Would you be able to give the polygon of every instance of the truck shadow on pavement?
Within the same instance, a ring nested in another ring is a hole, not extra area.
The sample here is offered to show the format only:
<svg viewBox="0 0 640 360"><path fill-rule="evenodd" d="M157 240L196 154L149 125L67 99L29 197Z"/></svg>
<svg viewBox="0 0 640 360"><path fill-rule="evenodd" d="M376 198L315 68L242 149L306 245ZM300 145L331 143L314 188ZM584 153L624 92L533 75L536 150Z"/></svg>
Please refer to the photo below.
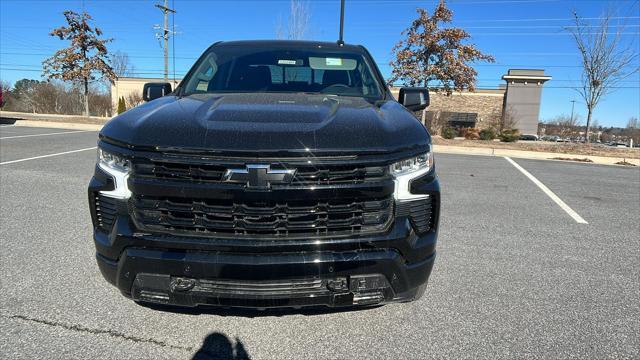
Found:
<svg viewBox="0 0 640 360"><path fill-rule="evenodd" d="M249 360L250 358L241 341L236 338L235 343L222 333L215 332L210 334L205 338L201 347L193 356L192 360Z"/></svg>

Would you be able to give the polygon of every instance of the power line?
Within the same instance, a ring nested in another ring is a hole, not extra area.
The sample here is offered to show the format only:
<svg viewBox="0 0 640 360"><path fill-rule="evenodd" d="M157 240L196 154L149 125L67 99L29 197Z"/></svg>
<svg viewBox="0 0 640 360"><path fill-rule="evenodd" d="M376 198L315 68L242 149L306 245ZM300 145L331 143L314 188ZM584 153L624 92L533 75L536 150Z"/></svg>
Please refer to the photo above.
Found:
<svg viewBox="0 0 640 360"><path fill-rule="evenodd" d="M42 70L30 69L6 68L1 67L0 66L0 70L11 71L39 72ZM575 89L575 87L567 86L544 86L544 89ZM609 89L640 89L640 86L612 86L614 87L609 87ZM131 74L140 75L157 75L163 72L135 72ZM497 78L496 81L500 81Z"/></svg>
<svg viewBox="0 0 640 360"><path fill-rule="evenodd" d="M9 63L0 63L0 66L18 67L20 70L39 71L41 70L41 66L37 65L29 65ZM160 69L154 69L138 68L131 74L161 74L164 72ZM571 79L553 78L552 81L555 82L579 82L579 79ZM483 82L493 82L499 80L494 78L478 78L475 80ZM633 80L623 80L622 83L637 83L637 81ZM177 74L186 74L186 71L180 72L175 72L175 68L172 70Z"/></svg>

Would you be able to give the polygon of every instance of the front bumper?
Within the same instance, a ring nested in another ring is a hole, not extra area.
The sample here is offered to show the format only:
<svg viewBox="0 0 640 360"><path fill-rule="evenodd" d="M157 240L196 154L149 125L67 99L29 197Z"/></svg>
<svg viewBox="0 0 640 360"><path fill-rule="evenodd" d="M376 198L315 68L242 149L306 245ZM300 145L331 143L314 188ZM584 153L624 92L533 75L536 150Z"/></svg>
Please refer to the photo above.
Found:
<svg viewBox="0 0 640 360"><path fill-rule="evenodd" d="M262 308L286 307L366 305L415 300L423 294L435 260L439 217L440 193L438 180L435 173L412 181L412 192L429 194L433 200L432 227L428 232L417 232L417 227L410 216L397 213L388 231L382 234L338 238L263 240L258 239L187 237L143 233L136 229L130 218L126 200L119 200L103 205L117 208L117 215L111 220L108 232L99 225L101 221L93 215L96 256L101 273L126 296L136 301L185 306L205 305ZM96 192L109 187L109 179L97 171L89 187L89 197L95 196Z"/></svg>
<svg viewBox="0 0 640 360"><path fill-rule="evenodd" d="M345 252L326 252L262 255L225 254L202 252L187 253L172 251L132 248L126 250L118 261L113 262L97 254L98 264L103 275L120 289L127 296L139 301L186 306L211 305L263 308L317 306L342 306L376 304L394 301L410 301L422 295L434 262L435 254L418 263L406 264L398 252L391 250L365 250Z"/></svg>

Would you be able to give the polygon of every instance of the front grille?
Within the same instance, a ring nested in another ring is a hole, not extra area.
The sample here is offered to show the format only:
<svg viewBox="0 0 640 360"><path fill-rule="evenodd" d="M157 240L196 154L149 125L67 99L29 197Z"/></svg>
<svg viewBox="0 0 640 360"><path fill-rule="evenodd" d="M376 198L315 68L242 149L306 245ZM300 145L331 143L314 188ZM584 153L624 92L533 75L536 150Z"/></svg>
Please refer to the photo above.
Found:
<svg viewBox="0 0 640 360"><path fill-rule="evenodd" d="M95 225L105 231L110 231L115 221L116 216L117 212L117 207L116 200L99 194L100 193L95 193L93 197L93 205L95 213Z"/></svg>
<svg viewBox="0 0 640 360"><path fill-rule="evenodd" d="M404 216L409 217L412 225L419 234L425 233L433 228L434 223L433 201L431 196L427 197L428 198L413 201L401 202L397 205L396 216Z"/></svg>
<svg viewBox="0 0 640 360"><path fill-rule="evenodd" d="M297 237L371 233L384 231L393 219L393 200L389 197L378 199L356 200L333 200L325 201L313 200L269 201L249 203L239 203L232 200L183 198L175 197L154 197L137 195L132 198L130 203L134 219L139 227L148 231L190 235L243 236Z"/></svg>
<svg viewBox="0 0 640 360"><path fill-rule="evenodd" d="M149 178L196 182L218 183L222 182L227 169L245 168L245 163L231 164L224 165L216 164L191 163L187 162L163 160L150 160L145 162L137 162L134 166L134 172L136 176ZM352 165L333 165L329 166L319 165L295 165L296 173L291 183L293 185L323 185L346 184L358 184L369 181L379 181L389 176L387 168L383 166L371 167ZM286 169L286 167L275 164L271 169Z"/></svg>

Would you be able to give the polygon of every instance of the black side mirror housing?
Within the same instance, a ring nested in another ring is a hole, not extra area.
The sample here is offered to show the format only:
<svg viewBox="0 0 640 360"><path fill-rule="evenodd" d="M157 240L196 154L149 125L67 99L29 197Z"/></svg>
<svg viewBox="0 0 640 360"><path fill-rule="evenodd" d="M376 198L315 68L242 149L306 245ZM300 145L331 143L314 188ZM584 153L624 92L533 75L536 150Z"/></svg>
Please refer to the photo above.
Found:
<svg viewBox="0 0 640 360"><path fill-rule="evenodd" d="M145 83L143 89L143 101L150 101L164 96L172 92L172 87L170 83Z"/></svg>
<svg viewBox="0 0 640 360"><path fill-rule="evenodd" d="M425 87L402 87L399 91L399 97L398 101L404 106L408 109L412 111L417 111L422 110L428 107L430 102L428 89Z"/></svg>

